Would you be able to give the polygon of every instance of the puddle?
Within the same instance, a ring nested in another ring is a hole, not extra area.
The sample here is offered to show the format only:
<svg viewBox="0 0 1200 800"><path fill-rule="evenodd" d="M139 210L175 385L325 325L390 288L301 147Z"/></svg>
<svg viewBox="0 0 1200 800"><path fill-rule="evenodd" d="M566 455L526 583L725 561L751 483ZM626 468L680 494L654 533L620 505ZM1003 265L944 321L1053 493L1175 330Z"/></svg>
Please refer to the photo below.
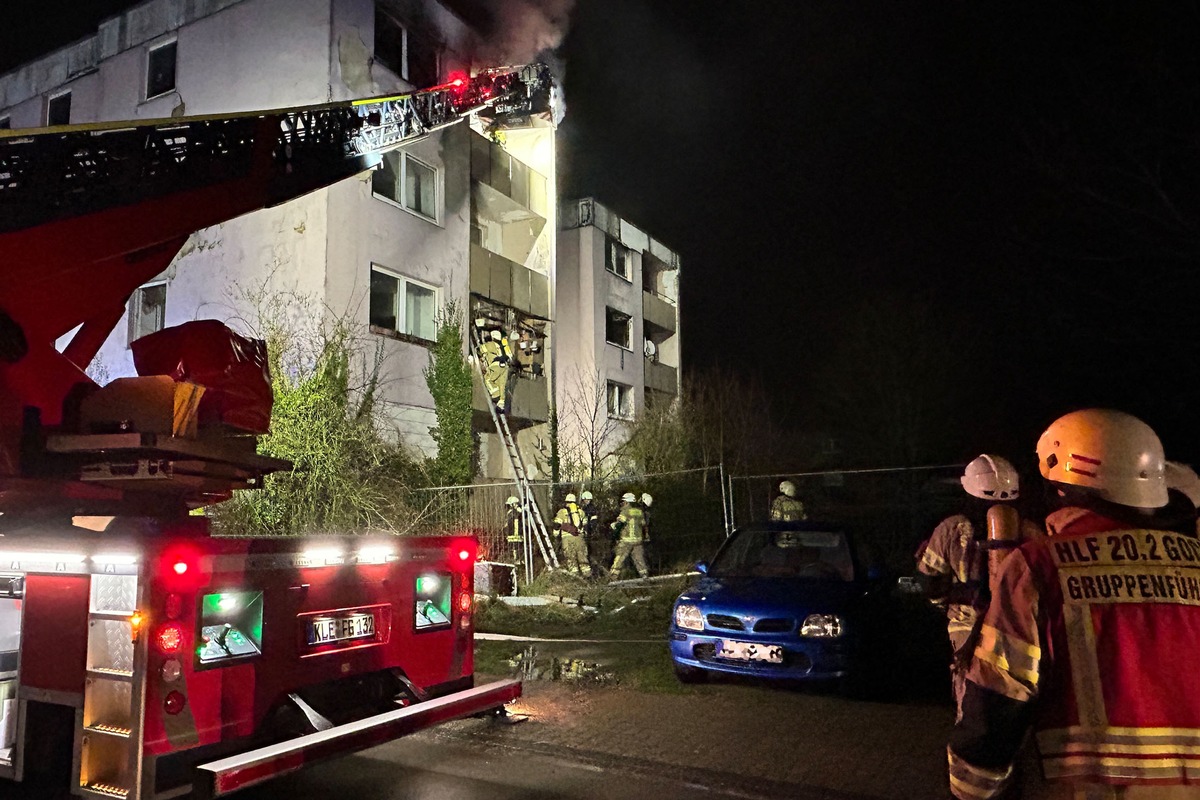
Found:
<svg viewBox="0 0 1200 800"><path fill-rule="evenodd" d="M609 667L599 662L553 654L535 645L531 645L507 659L507 663L512 669L515 676L527 681L547 681L595 685L615 683L617 679L616 672Z"/></svg>

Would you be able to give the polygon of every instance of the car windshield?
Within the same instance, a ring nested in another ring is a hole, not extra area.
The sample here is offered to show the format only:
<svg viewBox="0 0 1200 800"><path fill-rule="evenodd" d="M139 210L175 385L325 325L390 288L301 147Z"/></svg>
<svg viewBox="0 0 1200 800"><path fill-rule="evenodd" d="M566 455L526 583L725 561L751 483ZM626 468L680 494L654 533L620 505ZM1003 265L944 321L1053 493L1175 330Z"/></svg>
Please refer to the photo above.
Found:
<svg viewBox="0 0 1200 800"><path fill-rule="evenodd" d="M849 545L845 535L840 532L784 530L742 530L719 552L708 572L714 577L731 578L757 577L770 578L806 578L845 581L852 581L854 570Z"/></svg>

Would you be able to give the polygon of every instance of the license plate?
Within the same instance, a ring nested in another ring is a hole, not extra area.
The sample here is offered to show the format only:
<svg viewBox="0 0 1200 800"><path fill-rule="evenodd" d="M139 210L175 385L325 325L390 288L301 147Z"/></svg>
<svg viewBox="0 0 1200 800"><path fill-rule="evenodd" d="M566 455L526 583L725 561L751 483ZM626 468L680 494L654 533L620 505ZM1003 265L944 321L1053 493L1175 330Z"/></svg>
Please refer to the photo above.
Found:
<svg viewBox="0 0 1200 800"><path fill-rule="evenodd" d="M717 656L722 658L749 661L762 661L770 663L783 663L783 649L779 646L755 643L748 643L732 641L725 641L720 643Z"/></svg>
<svg viewBox="0 0 1200 800"><path fill-rule="evenodd" d="M344 616L312 619L307 624L307 638L309 646L341 641L375 637L375 622L373 614L353 614Z"/></svg>

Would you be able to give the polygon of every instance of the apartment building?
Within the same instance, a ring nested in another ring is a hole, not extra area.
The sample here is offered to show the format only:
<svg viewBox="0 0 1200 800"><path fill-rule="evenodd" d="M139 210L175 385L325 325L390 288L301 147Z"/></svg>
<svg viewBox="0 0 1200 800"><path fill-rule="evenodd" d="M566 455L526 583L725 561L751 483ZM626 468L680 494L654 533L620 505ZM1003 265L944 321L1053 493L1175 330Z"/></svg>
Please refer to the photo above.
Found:
<svg viewBox="0 0 1200 800"><path fill-rule="evenodd" d="M550 398L548 364L556 247L555 127L552 120L535 117L492 131L479 119L444 129L386 156L382 168L275 208L263 210L193 235L169 268L132 297L124 321L103 346L93 370L106 379L134 374L129 342L160 328L199 318L219 318L237 327L266 302L297 318L314 310L351 319L384 351L381 406L408 445L432 456L433 403L423 377L440 309L453 298L470 319L483 318L537 341L538 353L513 380L510 420L534 478L545 476ZM16 128L279 108L399 93L440 83L453 72L476 69L475 54L486 44L469 0L150 0L101 23L94 34L0 76L0 126ZM489 416L488 399L480 387L476 394L476 423L483 444L482 475L504 477L508 469Z"/></svg>
<svg viewBox="0 0 1200 800"><path fill-rule="evenodd" d="M558 365L555 396L559 410L560 440L576 447L597 448L608 456L626 439L630 424L644 409L671 404L681 392L679 298L680 256L659 241L592 198L562 202L559 215L555 345ZM601 412L607 419L596 422Z"/></svg>

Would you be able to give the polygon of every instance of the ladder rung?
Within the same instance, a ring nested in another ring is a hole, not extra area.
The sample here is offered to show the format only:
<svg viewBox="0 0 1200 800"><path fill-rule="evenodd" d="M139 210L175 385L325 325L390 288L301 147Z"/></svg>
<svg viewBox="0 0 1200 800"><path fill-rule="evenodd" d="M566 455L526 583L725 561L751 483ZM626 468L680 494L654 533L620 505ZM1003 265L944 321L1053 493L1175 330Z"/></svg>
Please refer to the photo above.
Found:
<svg viewBox="0 0 1200 800"><path fill-rule="evenodd" d="M85 726L85 731L111 736L123 738L129 738L131 735L131 729L124 727L100 723L89 726Z"/></svg>
<svg viewBox="0 0 1200 800"><path fill-rule="evenodd" d="M91 783L82 787L85 792L111 798L119 798L122 800L128 796L130 790L113 784L103 783Z"/></svg>

